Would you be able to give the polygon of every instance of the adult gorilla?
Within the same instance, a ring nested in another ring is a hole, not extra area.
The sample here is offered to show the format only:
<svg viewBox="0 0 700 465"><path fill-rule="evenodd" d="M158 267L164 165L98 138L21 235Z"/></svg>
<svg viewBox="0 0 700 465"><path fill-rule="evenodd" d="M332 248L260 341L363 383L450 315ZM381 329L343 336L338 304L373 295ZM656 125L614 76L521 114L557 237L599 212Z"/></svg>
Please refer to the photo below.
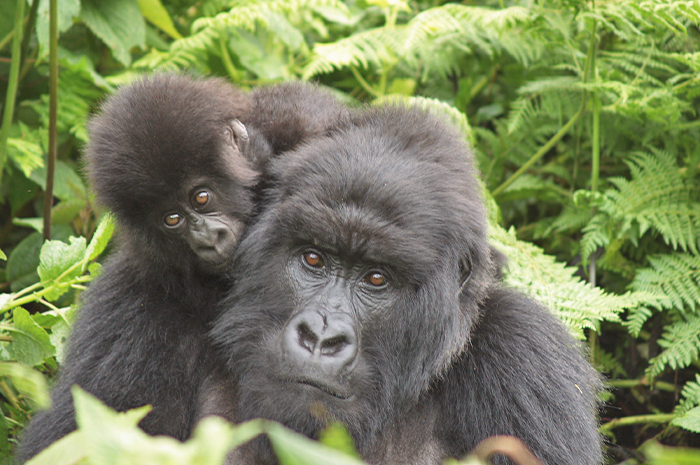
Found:
<svg viewBox="0 0 700 465"><path fill-rule="evenodd" d="M484 210L470 154L455 131L419 110L388 108L361 111L347 127L274 160L269 169L276 184L269 192L263 214L240 245L234 291L225 303L227 310L217 321L212 335L223 351L237 391L235 404L226 406L226 399L216 398L220 411L235 410L239 420L262 417L276 420L312 438L332 420L346 424L362 456L371 463L439 464L446 457L461 457L481 439L498 433L519 436L547 464L595 464L601 461L600 441L596 429L596 395L600 380L564 327L540 305L498 283L487 243ZM264 441L256 441L232 460L236 463L266 463L275 461Z"/></svg>

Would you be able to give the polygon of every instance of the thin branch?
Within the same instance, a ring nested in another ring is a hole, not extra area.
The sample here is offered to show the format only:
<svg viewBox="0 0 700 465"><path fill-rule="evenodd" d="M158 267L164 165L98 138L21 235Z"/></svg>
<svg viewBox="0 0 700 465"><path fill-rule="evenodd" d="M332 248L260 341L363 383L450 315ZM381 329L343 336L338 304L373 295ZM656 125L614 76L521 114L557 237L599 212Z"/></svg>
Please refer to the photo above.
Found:
<svg viewBox="0 0 700 465"><path fill-rule="evenodd" d="M603 433L611 431L611 430L619 427L640 424L664 424L669 422L676 418L676 414L651 414L647 415L641 415L624 417L614 419L604 424L599 428L599 432Z"/></svg>
<svg viewBox="0 0 700 465"><path fill-rule="evenodd" d="M0 182L4 170L6 159L7 140L12 122L18 85L18 80L21 61L21 48L24 13L25 0L17 0L14 25L14 32L12 48L12 61L10 67L9 81L6 96L2 125L0 129Z"/></svg>
<svg viewBox="0 0 700 465"><path fill-rule="evenodd" d="M51 240L51 209L53 205L53 190L55 171L55 167L57 156L57 108L58 86L58 38L57 15L58 17L57 4L58 0L50 0L49 17L50 15L49 40L49 145L45 192L44 199L44 221L43 234L44 240Z"/></svg>

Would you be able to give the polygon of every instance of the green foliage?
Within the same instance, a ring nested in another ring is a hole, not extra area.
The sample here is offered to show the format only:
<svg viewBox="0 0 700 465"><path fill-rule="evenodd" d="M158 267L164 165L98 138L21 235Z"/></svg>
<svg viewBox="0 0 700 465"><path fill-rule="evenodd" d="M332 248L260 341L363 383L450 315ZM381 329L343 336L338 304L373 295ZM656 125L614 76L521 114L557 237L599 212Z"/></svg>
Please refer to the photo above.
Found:
<svg viewBox="0 0 700 465"><path fill-rule="evenodd" d="M555 261L554 257L544 254L542 250L526 242L517 240L513 229L508 231L496 225L490 232L493 245L508 257L508 262L505 280L511 286L522 290L549 307L580 339L584 338L583 328L596 330L602 320L619 321L619 313L627 308L635 308L639 303L639 298L634 292L621 295L609 294L598 288L594 288L574 276L576 269Z"/></svg>
<svg viewBox="0 0 700 465"><path fill-rule="evenodd" d="M166 436L149 436L137 427L138 422L150 412L150 405L119 413L104 405L100 401L76 386L72 390L75 406L78 429L52 445L28 462L28 465L66 465L78 463L89 465L129 464L134 465L220 465L229 451L263 433L268 436L282 465L363 465L362 460L306 438L275 423L256 420L234 426L219 417L208 417L201 421L194 430L192 438L183 443Z"/></svg>
<svg viewBox="0 0 700 465"><path fill-rule="evenodd" d="M610 451L610 463L640 454L635 450L652 437L684 444L687 432L699 432L700 410L700 126L696 120L700 101L700 4L687 0L547 0L536 2L482 0L452 3L422 1L258 0L127 0L59 0L59 43L58 160L54 182L52 241L42 241L49 117L48 96L48 0L38 0L36 13L21 0L0 2L0 91L6 99L0 141L0 247L7 255L0 284L0 462L7 457L33 408L47 403L44 376L53 377L60 366L81 290L100 272L100 260L114 229L114 221L93 211L81 167L80 152L87 139L86 122L105 94L144 71L189 69L225 77L245 88L282 80L315 79L351 105L396 103L417 105L452 122L474 148L491 214L491 242L509 257L505 281L546 304L580 339L588 336L592 359L621 388L613 392L605 432L624 425L635 430ZM185 444L143 436L135 426L137 413L120 417L83 398L81 430L58 443L36 463L75 463L77 450L91 463L114 463L106 451L131 462L142 447L152 464L219 460L227 446L266 430L289 463L353 462L274 426L251 423L248 430L214 421L201 425L193 440ZM651 463L696 463L698 449L680 449L649 443L640 450ZM323 440L347 452L342 431L331 430ZM657 393L683 390L679 400ZM641 389L652 384L660 391Z"/></svg>

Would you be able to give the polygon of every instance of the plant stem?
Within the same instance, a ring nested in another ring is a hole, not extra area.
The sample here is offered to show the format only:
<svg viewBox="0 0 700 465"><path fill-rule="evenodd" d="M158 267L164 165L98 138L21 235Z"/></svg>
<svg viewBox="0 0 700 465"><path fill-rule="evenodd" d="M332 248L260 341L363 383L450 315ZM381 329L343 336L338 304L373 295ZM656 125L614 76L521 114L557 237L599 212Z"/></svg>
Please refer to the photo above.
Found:
<svg viewBox="0 0 700 465"><path fill-rule="evenodd" d="M645 380L630 379L632 380L612 380L607 382L606 384L612 387L619 388L624 388L645 387L654 388L663 391L673 392L677 391L677 387L671 383L660 381L655 381L652 386Z"/></svg>
<svg viewBox="0 0 700 465"><path fill-rule="evenodd" d="M24 12L25 0L17 0L16 5L13 42L12 47L9 79L5 102L2 125L0 129L0 180L1 182L6 160L7 141L12 122L18 85L18 80L21 58L21 48Z"/></svg>
<svg viewBox="0 0 700 465"><path fill-rule="evenodd" d="M631 416L614 419L604 424L599 428L599 432L603 433L619 427L640 424L663 424L671 421L677 416L674 414L651 414L647 415L643 415Z"/></svg>
<svg viewBox="0 0 700 465"><path fill-rule="evenodd" d="M15 409L20 409L18 401L16 397L4 379L0 383L0 392L2 392L5 397L9 402Z"/></svg>
<svg viewBox="0 0 700 465"><path fill-rule="evenodd" d="M491 192L494 197L501 193L505 189L509 186L520 176L525 172L544 155L565 135L571 127L582 115L586 107L586 100L584 99L578 111L573 116L548 142L505 182Z"/></svg>
<svg viewBox="0 0 700 465"><path fill-rule="evenodd" d="M57 108L58 86L58 31L57 22L58 10L57 6L58 0L49 0L49 14L50 18L49 31L49 146L47 162L46 187L44 197L44 209L43 234L44 240L51 240L51 209L53 205L53 191L55 171L55 167L57 156Z"/></svg>
<svg viewBox="0 0 700 465"><path fill-rule="evenodd" d="M365 80L356 68L357 67L350 65L350 69L356 79L361 86L366 91L375 98L379 97L380 94Z"/></svg>
<svg viewBox="0 0 700 465"><path fill-rule="evenodd" d="M235 82L240 82L241 78L241 74L235 67L230 56L228 49L228 35L223 31L219 33L219 43L222 60L227 72L231 78Z"/></svg>
<svg viewBox="0 0 700 465"><path fill-rule="evenodd" d="M591 180L591 192L597 192L600 166L600 100L598 99L597 92L593 90L592 97L592 157ZM587 71L583 81L587 81L590 75L595 80L597 75L596 68L596 29L597 23L594 19L591 24L589 49L587 56ZM590 353L593 358L592 362L597 363L598 345L597 331L589 331L589 343ZM592 289L596 287L596 256L592 254L589 264L589 283ZM593 208L591 214L592 219L595 214L595 208ZM595 1L592 0L592 9L595 9Z"/></svg>

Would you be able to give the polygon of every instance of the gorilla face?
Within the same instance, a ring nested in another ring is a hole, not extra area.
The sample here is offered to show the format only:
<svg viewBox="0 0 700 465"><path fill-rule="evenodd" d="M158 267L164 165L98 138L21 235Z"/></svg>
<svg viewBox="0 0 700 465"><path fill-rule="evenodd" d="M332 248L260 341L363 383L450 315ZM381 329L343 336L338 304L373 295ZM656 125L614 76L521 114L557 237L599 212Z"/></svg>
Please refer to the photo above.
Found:
<svg viewBox="0 0 700 465"><path fill-rule="evenodd" d="M247 153L250 145L247 128L237 120L248 111L249 102L238 90L222 81L214 79L196 79L174 75L157 75L137 82L108 99L101 114L90 121L91 140L86 152L87 168L99 201L115 213L122 226L126 244L149 262L157 263L159 267L213 274L223 271L230 263L244 227L244 223L253 210L252 188L257 175L250 161L254 154Z"/></svg>
<svg viewBox="0 0 700 465"><path fill-rule="evenodd" d="M277 184L268 195L264 212L240 246L234 292L226 302L227 310L216 324L213 335L223 349L238 384L241 419L261 417L277 420L312 437L332 419L346 423L361 453L369 449L377 432L412 406L465 347L493 272L486 241L482 202L471 171L469 155L456 133L420 111L391 108L370 110L360 115L346 128L277 159L270 170Z"/></svg>

